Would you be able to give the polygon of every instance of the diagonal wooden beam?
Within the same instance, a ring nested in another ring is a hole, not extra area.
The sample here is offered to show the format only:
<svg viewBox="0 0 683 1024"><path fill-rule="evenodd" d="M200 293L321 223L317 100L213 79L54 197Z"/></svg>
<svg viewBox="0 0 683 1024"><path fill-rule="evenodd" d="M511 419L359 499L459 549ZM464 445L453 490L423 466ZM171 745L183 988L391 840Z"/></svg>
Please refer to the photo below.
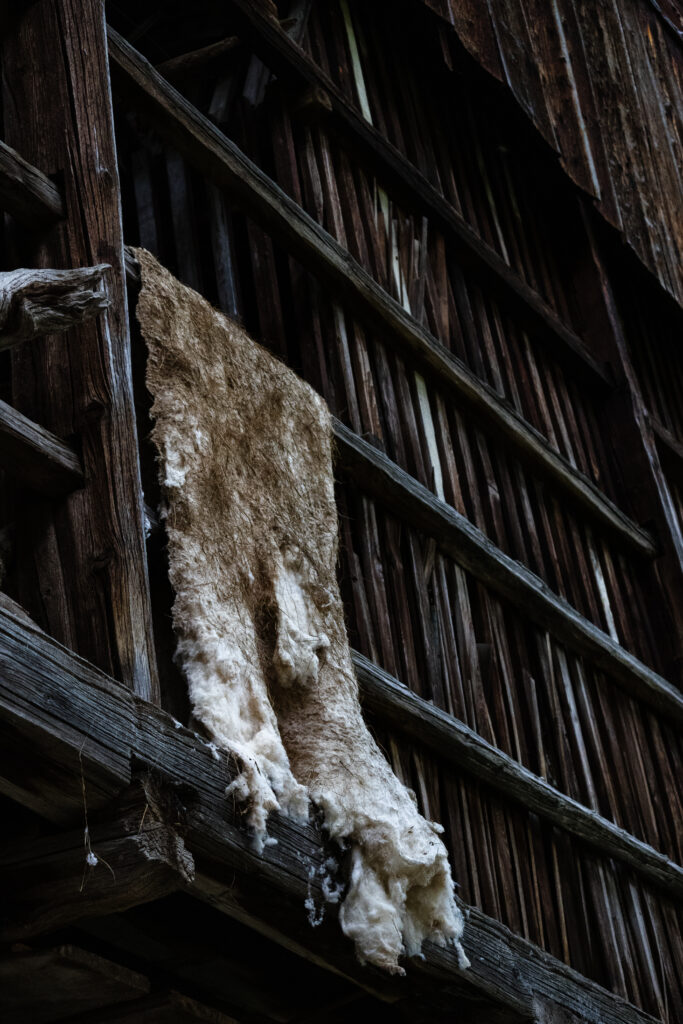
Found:
<svg viewBox="0 0 683 1024"><path fill-rule="evenodd" d="M63 496L83 486L84 476L79 456L69 445L4 402L0 400L0 466L28 488L44 496L53 497Z"/></svg>
<svg viewBox="0 0 683 1024"><path fill-rule="evenodd" d="M318 872L332 852L315 824L304 825L272 814L268 829L277 842L257 855L239 810L224 794L236 771L233 758L217 756L211 745L158 708L142 700L41 633L0 609L0 730L10 722L22 730L21 743L12 751L0 742L0 787L7 793L7 779L21 775L23 790L10 786L13 796L35 807L34 793L41 791L42 812L51 819L82 823L82 778L86 780L89 802L101 806L129 784L129 763L153 770L160 781L175 787L178 818L197 873L191 891L221 911L269 934L272 938L392 1002L410 995L443 1012L442 1000L463 1010L463 1020L488 1020L505 1010L507 1020L520 1024L534 1019L539 1002L570 1014L572 1020L606 1024L654 1024L651 1017L576 972L474 908L468 908L464 944L473 966L463 971L453 951L426 943L423 959L409 962L406 978L394 979L356 963L350 943L340 937L334 913L313 933L302 906L309 896L319 905L325 900ZM54 786L55 770L62 770L62 785Z"/></svg>
<svg viewBox="0 0 683 1024"><path fill-rule="evenodd" d="M410 161L376 129L364 119L333 82L289 36L264 7L249 0L226 0L236 30L280 79L301 89L312 90L325 104L336 136L341 134L359 156L370 165L385 186L392 188L414 209L428 216L437 228L445 233L461 261L472 269L521 319L529 328L551 345L555 356L571 366L583 383L604 392L612 386L611 374L600 360L596 359L583 340L571 330L541 296L521 278L489 244L485 242L449 202Z"/></svg>
<svg viewBox="0 0 683 1024"><path fill-rule="evenodd" d="M564 599L554 594L543 581L522 564L506 555L466 518L431 492L381 452L339 422L334 421L334 435L338 452L338 466L350 476L356 484L390 508L392 514L433 536L440 547L460 565L501 597L524 609L525 615L608 675L628 692L676 722L683 722L683 693L628 652L609 636L582 616Z"/></svg>
<svg viewBox="0 0 683 1024"><path fill-rule="evenodd" d="M125 99L150 118L155 127L210 181L229 192L241 202L246 212L319 278L353 306L355 312L392 339L418 361L420 365L469 408L488 430L513 449L517 456L555 484L595 520L619 536L621 541L644 556L653 557L657 547L648 533L637 526L586 477L575 469L493 389L484 383L399 304L344 249L269 178L205 116L157 73L150 63L110 27L110 57L116 73L115 82Z"/></svg>
<svg viewBox="0 0 683 1024"><path fill-rule="evenodd" d="M31 228L39 228L51 225L64 217L64 204L60 191L50 178L23 158L11 147L0 141L0 208L24 225Z"/></svg>
<svg viewBox="0 0 683 1024"><path fill-rule="evenodd" d="M683 897L683 868L612 822L559 791L486 741L462 722L417 696L391 676L355 651L353 659L364 707L426 746L431 752L456 764L507 797L608 856L627 864L671 896Z"/></svg>

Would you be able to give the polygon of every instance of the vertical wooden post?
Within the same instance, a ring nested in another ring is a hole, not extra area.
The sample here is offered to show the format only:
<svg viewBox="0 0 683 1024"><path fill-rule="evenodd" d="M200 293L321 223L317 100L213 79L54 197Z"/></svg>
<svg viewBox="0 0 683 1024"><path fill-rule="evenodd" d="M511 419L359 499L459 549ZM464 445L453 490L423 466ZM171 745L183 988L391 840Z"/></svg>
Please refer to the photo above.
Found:
<svg viewBox="0 0 683 1024"><path fill-rule="evenodd" d="M36 234L14 227L10 231L12 264L39 267L68 267L109 263L110 309L95 321L62 335L43 339L12 353L12 399L17 408L58 435L71 438L81 449L87 485L63 501L45 504L27 498L22 509L19 549L22 602L53 636L122 681L147 700L159 700L152 629L143 524L142 499L132 387L119 184L114 136L103 0L35 0L10 12L2 36L2 91L5 140L25 158L58 182L65 198L66 218L53 228Z"/></svg>

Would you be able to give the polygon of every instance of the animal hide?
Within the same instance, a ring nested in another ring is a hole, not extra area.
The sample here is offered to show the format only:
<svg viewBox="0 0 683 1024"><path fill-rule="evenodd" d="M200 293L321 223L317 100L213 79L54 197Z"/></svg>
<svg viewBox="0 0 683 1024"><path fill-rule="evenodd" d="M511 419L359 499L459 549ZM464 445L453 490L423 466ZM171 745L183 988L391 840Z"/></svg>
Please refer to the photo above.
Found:
<svg viewBox="0 0 683 1024"><path fill-rule="evenodd" d="M248 804L248 820L261 847L266 840L268 813L275 809L305 821L311 799L322 811L331 838L351 846L351 875L340 911L341 929L354 940L359 958L400 974L399 956L419 954L423 940L455 944L464 963L460 940L464 922L455 903L446 850L439 836L442 828L418 815L414 795L397 779L363 722L335 572L338 538L332 467L330 414L323 400L298 377L248 337L244 330L170 275L144 250L139 251L143 284L136 312L149 350L147 377L164 493L178 658L187 676L193 711L220 747L236 755L242 771L230 789Z"/></svg>

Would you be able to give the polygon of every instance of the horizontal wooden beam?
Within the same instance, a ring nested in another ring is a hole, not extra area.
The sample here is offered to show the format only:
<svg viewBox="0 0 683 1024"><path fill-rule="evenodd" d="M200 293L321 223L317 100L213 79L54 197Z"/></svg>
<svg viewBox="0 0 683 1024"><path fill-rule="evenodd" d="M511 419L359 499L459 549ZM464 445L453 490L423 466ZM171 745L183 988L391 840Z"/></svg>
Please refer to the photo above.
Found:
<svg viewBox="0 0 683 1024"><path fill-rule="evenodd" d="M513 408L401 307L345 250L269 178L205 116L157 73L150 63L113 30L109 28L110 56L119 90L140 113L146 113L156 127L206 178L238 198L249 215L319 278L351 305L354 311L407 351L448 390L457 396L482 423L542 476L549 479L596 521L617 535L621 542L643 555L653 557L657 549L651 536L635 524L584 475L576 470L531 426Z"/></svg>
<svg viewBox="0 0 683 1024"><path fill-rule="evenodd" d="M49 177L26 161L12 148L0 140L0 208L13 217L24 226L31 228L48 227L65 216L61 192Z"/></svg>
<svg viewBox="0 0 683 1024"><path fill-rule="evenodd" d="M53 819L82 823L82 781L85 777L89 800L101 807L107 786L125 788L131 759L143 770L151 768L162 783L175 786L177 816L197 872L191 891L214 906L390 1001L418 995L427 1009L441 1000L472 1010L462 1021L492 1019L495 1012L506 1010L508 1020L519 1022L533 1020L539 1002L574 1016L569 1019L607 1024L652 1024L651 1017L588 980L474 908L469 908L463 945L473 965L463 971L453 951L426 944L423 959L408 962L406 979L394 979L356 963L351 946L338 930L332 906L329 919L313 932L308 923L303 901L311 897L320 906L324 898L319 871L334 851L314 824L302 825L279 815L272 815L268 828L276 842L257 855L238 808L224 793L235 772L234 758L217 757L209 744L156 707L148 704L47 637L0 609L0 725L19 728L21 742L10 749L0 741L0 788ZM61 785L54 786L55 771L62 764ZM432 1020L453 1019L434 1012ZM18 773L22 779L22 790L14 784Z"/></svg>
<svg viewBox="0 0 683 1024"><path fill-rule="evenodd" d="M486 741L466 725L420 698L391 676L355 651L353 659L364 707L427 746L431 752L456 764L507 797L608 856L628 865L673 897L683 898L683 868L623 829L558 790Z"/></svg>
<svg viewBox="0 0 683 1024"><path fill-rule="evenodd" d="M44 496L57 497L67 494L83 486L84 480L80 459L69 445L4 402L0 400L0 466L27 487Z"/></svg>
<svg viewBox="0 0 683 1024"><path fill-rule="evenodd" d="M5 843L0 851L0 888L2 907L0 919L0 942L19 942L39 934L64 928L86 917L112 914L158 899L194 881L194 862L172 820L173 796L149 778L139 779L104 815L88 814L88 797L84 774L84 827L65 833Z"/></svg>
<svg viewBox="0 0 683 1024"><path fill-rule="evenodd" d="M610 677L632 695L675 722L683 722L683 693L641 662L610 637L578 613L567 601L553 593L543 581L522 564L506 555L466 518L436 496L378 450L339 422L334 421L334 433L338 455L337 466L349 474L357 485L389 507L393 515L434 537L442 550L495 593L522 610L525 615Z"/></svg>
<svg viewBox="0 0 683 1024"><path fill-rule="evenodd" d="M261 58L277 75L279 79L300 88L313 89L319 97L325 96L324 104L333 120L333 131L337 137L341 132L357 154L368 163L381 179L381 184L393 189L410 207L428 216L436 228L443 231L461 262L467 266L511 308L528 328L552 346L552 355L571 366L583 383L604 391L612 385L612 377L604 365L593 356L582 339L566 325L549 305L489 244L484 241L462 216L412 163L361 115L332 81L288 35L276 19L270 18L263 7L248 0L226 0L236 31L247 40Z"/></svg>

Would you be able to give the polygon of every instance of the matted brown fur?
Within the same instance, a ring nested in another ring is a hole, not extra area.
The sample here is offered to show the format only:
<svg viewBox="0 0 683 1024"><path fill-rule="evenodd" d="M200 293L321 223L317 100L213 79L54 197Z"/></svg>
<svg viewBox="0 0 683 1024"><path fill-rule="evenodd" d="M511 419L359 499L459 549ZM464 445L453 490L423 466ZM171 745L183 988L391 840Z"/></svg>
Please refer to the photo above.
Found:
<svg viewBox="0 0 683 1024"><path fill-rule="evenodd" d="M363 723L336 577L337 521L332 474L330 414L324 402L310 387L246 335L245 331L171 276L144 250L137 250L143 278L137 314L149 351L147 382L153 396L154 440L159 450L169 548L170 576L176 597L173 612L179 661L185 670L194 711L221 747L236 754L244 768L232 790L249 804L249 820L259 843L267 842L267 814L275 808L302 819L308 815L309 797L322 809L331 837L352 844L352 872L340 915L343 931L354 939L359 957L396 972L401 953L417 954L424 938L459 944L462 926L439 827L419 816L413 796L396 777Z"/></svg>

